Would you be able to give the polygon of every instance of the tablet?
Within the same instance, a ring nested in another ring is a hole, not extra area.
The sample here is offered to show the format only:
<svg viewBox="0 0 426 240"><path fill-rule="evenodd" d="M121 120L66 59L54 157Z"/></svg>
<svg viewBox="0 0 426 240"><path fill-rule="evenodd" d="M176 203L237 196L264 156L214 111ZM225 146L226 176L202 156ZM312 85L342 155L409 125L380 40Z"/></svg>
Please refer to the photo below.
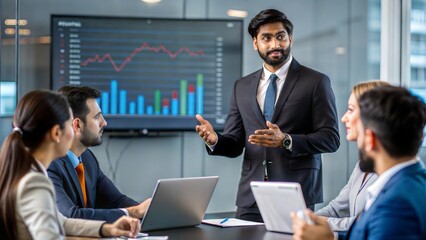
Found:
<svg viewBox="0 0 426 240"><path fill-rule="evenodd" d="M265 223L266 229L270 231L288 233L293 233L292 226L292 222L290 214L292 212L297 212L300 210L305 211L306 207L301 188L299 183L281 182L251 182L251 188L262 217Z"/></svg>

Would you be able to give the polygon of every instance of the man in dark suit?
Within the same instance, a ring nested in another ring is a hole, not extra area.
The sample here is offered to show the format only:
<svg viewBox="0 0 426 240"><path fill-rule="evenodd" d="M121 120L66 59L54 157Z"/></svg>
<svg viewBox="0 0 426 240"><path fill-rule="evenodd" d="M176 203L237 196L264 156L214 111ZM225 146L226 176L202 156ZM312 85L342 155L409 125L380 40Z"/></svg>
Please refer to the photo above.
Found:
<svg viewBox="0 0 426 240"><path fill-rule="evenodd" d="M332 90L330 80L326 75L299 64L292 56L290 52L293 41L292 36L293 25L283 12L272 9L262 11L251 20L248 29L253 41L253 46L263 60L263 68L240 79L235 84L226 126L222 134L215 132L211 124L200 115L196 116L200 124L196 126L196 130L206 143L208 154L236 157L245 150L236 202L237 208L236 218L256 221L263 221L250 188L250 181L286 181L297 182L301 184L306 202L309 208L314 209L314 204L323 202L322 189L322 182L321 153L337 151L340 143L334 94Z"/></svg>
<svg viewBox="0 0 426 240"><path fill-rule="evenodd" d="M66 156L57 159L51 163L48 169L48 174L55 187L58 209L65 217L104 220L108 222L113 222L121 216L126 215L137 218L142 218L149 204L149 199L140 204L132 199L124 195L119 191L108 177L104 175L95 156L87 147L100 145L102 142L102 136L103 130L107 123L104 119L98 104L96 100L100 95L98 91L89 87L79 87L67 86L58 90L66 96L70 104L74 117L72 124L75 134L72 145Z"/></svg>
<svg viewBox="0 0 426 240"><path fill-rule="evenodd" d="M358 137L357 141L360 152L360 169L367 172L375 171L379 176L376 181L367 189L368 193L365 209L351 227L347 233L340 234L339 239L426 239L426 169L416 156L423 138L423 131L426 121L426 106L418 97L414 97L408 90L400 87L382 87L368 91L362 95L359 102L361 119L358 123ZM315 225L308 225L292 213L294 234L294 239L334 239L335 237L326 221L311 212L307 211L308 216L312 219Z"/></svg>

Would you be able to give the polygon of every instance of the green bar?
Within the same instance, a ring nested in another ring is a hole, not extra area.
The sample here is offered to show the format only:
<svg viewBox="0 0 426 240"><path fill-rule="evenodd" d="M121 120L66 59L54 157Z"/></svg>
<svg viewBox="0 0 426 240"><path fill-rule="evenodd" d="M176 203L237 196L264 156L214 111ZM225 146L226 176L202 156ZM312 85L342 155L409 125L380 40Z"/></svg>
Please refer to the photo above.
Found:
<svg viewBox="0 0 426 240"><path fill-rule="evenodd" d="M160 114L161 112L161 94L160 90L155 90L154 98L155 96L154 105L154 113L156 114Z"/></svg>
<svg viewBox="0 0 426 240"><path fill-rule="evenodd" d="M179 100L180 106L180 115L186 115L187 113L187 89L188 87L187 80L181 80L180 83L180 102Z"/></svg>
<svg viewBox="0 0 426 240"><path fill-rule="evenodd" d="M197 87L203 87L203 74L197 74Z"/></svg>

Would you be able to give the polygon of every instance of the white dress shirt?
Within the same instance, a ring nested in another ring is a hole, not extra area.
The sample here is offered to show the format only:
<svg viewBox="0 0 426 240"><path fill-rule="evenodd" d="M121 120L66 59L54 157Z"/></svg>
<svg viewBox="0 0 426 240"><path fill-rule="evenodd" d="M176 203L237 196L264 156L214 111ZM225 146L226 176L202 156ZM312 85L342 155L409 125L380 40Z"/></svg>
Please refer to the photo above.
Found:
<svg viewBox="0 0 426 240"><path fill-rule="evenodd" d="M279 97L285 81L285 79L288 73L290 65L292 61L292 55L290 55L289 58L288 62L286 63L274 73L273 73L266 69L264 65L263 66L263 70L262 75L259 82L257 92L257 101L262 112L263 114L264 108L264 104L266 92L269 84L270 83L269 78L271 74L275 74L278 78L276 80L277 88L277 92L276 96L275 103L276 104Z"/></svg>

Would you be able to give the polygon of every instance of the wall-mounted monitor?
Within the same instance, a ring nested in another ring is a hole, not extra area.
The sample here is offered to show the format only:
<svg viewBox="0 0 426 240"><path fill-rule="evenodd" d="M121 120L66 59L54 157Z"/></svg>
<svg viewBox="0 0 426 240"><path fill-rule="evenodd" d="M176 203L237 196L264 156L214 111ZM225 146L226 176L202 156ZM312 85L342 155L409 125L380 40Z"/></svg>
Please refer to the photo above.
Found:
<svg viewBox="0 0 426 240"><path fill-rule="evenodd" d="M195 115L201 114L212 123L216 129L223 129L229 108L229 102L234 82L242 76L242 32L243 22L239 20L202 20L106 17L53 15L51 19L51 86L54 91L65 85L91 86L99 90L102 96L97 100L108 123L107 130L194 130L196 122Z"/></svg>

